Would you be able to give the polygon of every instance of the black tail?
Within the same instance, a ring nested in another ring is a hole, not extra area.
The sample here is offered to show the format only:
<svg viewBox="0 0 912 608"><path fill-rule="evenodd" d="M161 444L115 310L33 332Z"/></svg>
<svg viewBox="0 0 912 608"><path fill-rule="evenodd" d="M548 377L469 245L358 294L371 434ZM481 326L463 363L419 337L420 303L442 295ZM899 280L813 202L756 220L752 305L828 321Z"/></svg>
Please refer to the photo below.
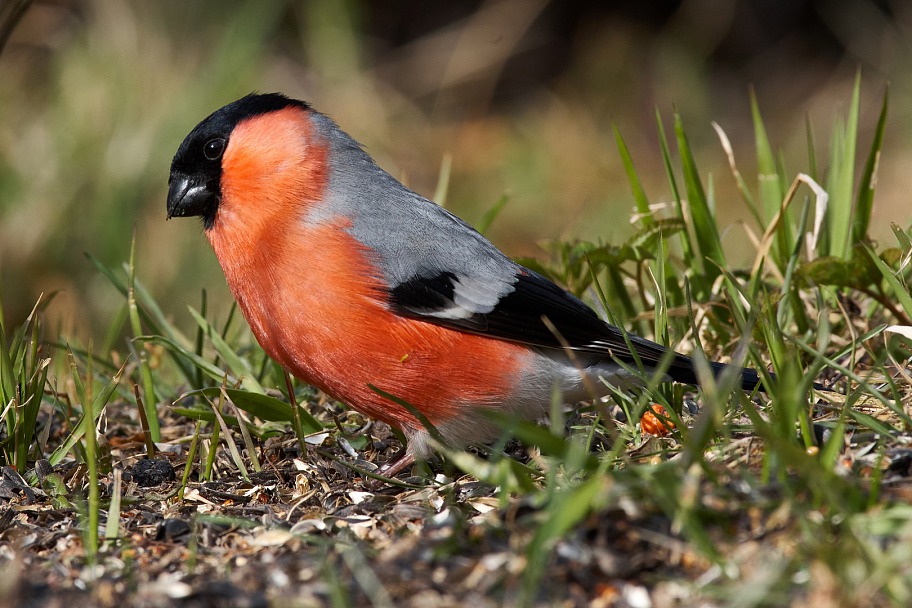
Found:
<svg viewBox="0 0 912 608"><path fill-rule="evenodd" d="M741 385L743 390L748 391L758 390L762 392L766 392L759 375L757 371L749 368L743 368L741 371ZM726 369L726 365L713 362L712 367L715 375L718 376L722 369Z"/></svg>
<svg viewBox="0 0 912 608"><path fill-rule="evenodd" d="M700 382L698 378L694 360L683 355L677 354L669 367L667 373L674 382L699 386ZM740 373L741 385L742 390L751 392L755 390L766 392L761 382L758 372L752 369L743 368ZM714 377L719 378L723 371L731 367L730 365L710 361L709 365Z"/></svg>
<svg viewBox="0 0 912 608"><path fill-rule="evenodd" d="M668 372L674 381L686 384L700 385L692 359L688 360L689 366L685 367L676 363ZM766 387L762 384L760 376L756 370L745 368L740 371L741 386L743 390L751 392L755 390L766 393ZM730 365L716 362L709 362L714 377L718 378ZM814 381L813 388L819 391L833 392L834 390ZM775 382L776 376L770 372L769 377Z"/></svg>

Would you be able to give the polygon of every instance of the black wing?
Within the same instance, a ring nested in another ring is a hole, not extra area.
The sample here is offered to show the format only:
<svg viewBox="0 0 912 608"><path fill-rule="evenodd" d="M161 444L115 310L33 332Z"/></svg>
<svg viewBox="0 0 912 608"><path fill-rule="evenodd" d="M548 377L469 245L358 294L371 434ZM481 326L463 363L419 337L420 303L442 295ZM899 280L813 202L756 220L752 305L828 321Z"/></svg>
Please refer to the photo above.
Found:
<svg viewBox="0 0 912 608"><path fill-rule="evenodd" d="M566 347L607 360L614 359L632 365L635 360L621 330L601 320L591 308L577 298L534 271L521 267L512 291L503 296L492 310L484 312L457 306L455 295L460 289L458 276L448 272L431 277L416 276L394 287L390 292L390 302L394 311L402 315L461 330L544 348L562 349ZM627 337L644 365L652 367L659 365L668 349L658 344L628 333ZM691 384L698 382L690 357L674 353L667 372L675 381ZM753 388L759 382L755 373L745 369L743 386ZM713 363L714 370L719 372L725 365ZM545 321L546 317L554 330Z"/></svg>

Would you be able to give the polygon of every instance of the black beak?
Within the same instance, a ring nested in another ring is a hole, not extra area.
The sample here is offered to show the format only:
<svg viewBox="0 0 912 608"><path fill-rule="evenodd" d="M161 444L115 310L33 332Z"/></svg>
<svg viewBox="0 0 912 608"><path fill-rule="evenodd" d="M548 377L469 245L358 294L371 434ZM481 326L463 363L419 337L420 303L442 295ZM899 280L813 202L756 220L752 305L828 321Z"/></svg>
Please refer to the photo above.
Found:
<svg viewBox="0 0 912 608"><path fill-rule="evenodd" d="M172 173L169 182L169 190L167 204L167 219L174 217L207 216L212 215L217 205L217 195L208 182L200 182L184 175Z"/></svg>

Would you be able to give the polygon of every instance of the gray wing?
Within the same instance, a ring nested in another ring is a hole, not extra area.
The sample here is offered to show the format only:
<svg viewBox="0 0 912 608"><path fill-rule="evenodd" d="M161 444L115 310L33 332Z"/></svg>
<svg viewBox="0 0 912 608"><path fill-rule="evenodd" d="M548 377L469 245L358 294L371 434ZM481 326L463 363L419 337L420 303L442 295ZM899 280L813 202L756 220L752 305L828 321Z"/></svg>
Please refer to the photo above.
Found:
<svg viewBox="0 0 912 608"><path fill-rule="evenodd" d="M417 303L414 313L445 320L465 320L476 314L489 314L502 298L513 291L520 267L464 222L432 202L409 190L374 163L355 141L323 115L317 115L317 124L332 146L327 208L352 220L350 231L356 239L378 254L375 261L382 270L387 284L392 287L417 279L427 279L446 294L446 299L437 298L433 307ZM443 274L456 278L449 287L435 278Z"/></svg>

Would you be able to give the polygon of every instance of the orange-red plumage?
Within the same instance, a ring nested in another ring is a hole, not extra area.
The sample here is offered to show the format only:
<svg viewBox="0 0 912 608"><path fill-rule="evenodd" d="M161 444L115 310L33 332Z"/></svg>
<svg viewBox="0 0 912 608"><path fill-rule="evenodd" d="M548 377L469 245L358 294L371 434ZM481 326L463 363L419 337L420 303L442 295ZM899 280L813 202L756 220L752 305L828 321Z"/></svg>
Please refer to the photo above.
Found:
<svg viewBox="0 0 912 608"><path fill-rule="evenodd" d="M231 289L263 349L295 375L347 403L355 403L366 414L397 426L421 427L407 410L387 400L368 387L372 384L414 405L436 425L459 415L464 407L499 403L521 371L527 349L512 343L492 340L393 315L384 306L376 273L365 250L339 227L331 224L307 229L278 225L260 247L269 260L268 266L250 265L249 249L232 247L231 222L219 223L209 232L211 243L223 267ZM491 360L497 365L478 365ZM293 242L294 249L282 245Z"/></svg>
<svg viewBox="0 0 912 608"><path fill-rule="evenodd" d="M327 181L327 151L325 143L314 137L313 129L304 111L296 108L286 108L269 115L240 122L232 131L231 144L226 149L222 160L221 201L216 223L225 226L220 232L231 232L225 237L237 240L234 246L253 251L276 230L276 223L295 224L308 207L318 202L324 193Z"/></svg>

